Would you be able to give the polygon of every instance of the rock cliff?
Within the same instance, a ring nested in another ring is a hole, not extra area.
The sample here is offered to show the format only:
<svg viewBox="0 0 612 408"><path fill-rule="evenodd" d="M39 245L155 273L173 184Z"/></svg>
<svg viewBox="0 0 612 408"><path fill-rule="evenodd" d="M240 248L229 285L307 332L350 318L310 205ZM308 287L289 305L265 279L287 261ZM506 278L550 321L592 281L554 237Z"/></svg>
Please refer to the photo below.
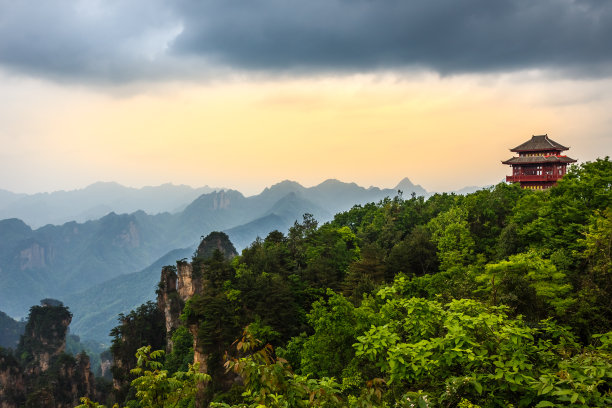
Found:
<svg viewBox="0 0 612 408"><path fill-rule="evenodd" d="M84 352L75 358L65 353L67 329L73 315L59 302L47 299L41 305L31 307L27 324L14 356L9 350L0 350L0 408L27 407L41 407L68 408L78 404L78 398L82 396L95 397L95 386L88 356Z"/></svg>
<svg viewBox="0 0 612 408"><path fill-rule="evenodd" d="M217 251L226 259L230 259L237 255L237 251L225 233L219 232L212 232L207 237L203 238L194 256L192 263L182 260L178 261L176 266L167 266L162 269L160 281L157 292L158 296L157 300L158 308L164 315L168 341L167 351L171 353L173 345L171 340L173 332L182 324L180 316L186 303L196 295L201 295L206 292L207 283L205 261L213 256ZM194 363L199 363L201 372L208 372L208 356L203 352L201 343L198 338L199 322L188 322L186 326L193 337Z"/></svg>

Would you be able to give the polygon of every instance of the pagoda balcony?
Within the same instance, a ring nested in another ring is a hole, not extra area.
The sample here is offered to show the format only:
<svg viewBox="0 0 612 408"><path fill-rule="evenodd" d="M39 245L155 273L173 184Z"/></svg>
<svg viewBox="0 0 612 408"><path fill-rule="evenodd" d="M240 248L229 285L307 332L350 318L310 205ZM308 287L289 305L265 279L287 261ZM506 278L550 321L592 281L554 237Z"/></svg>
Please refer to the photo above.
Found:
<svg viewBox="0 0 612 408"><path fill-rule="evenodd" d="M561 175L515 175L511 176L506 176L506 182L531 182L552 181L556 181L562 177Z"/></svg>

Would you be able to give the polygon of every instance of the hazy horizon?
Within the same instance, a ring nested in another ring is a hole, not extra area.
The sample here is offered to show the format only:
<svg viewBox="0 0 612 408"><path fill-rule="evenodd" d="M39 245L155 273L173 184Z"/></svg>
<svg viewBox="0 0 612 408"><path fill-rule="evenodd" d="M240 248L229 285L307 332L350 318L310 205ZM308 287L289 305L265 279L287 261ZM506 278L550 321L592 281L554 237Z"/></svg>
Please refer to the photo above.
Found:
<svg viewBox="0 0 612 408"><path fill-rule="evenodd" d="M326 0L292 3L262 0L235 5L225 2L166 2L155 0L112 3L24 1L0 4L0 73L0 145L0 188L17 192L69 190L107 179L129 186L157 185L171 180L174 184L224 186L252 195L280 179L291 179L310 186L330 177L369 186L391 186L404 176L436 192L498 183L510 172L501 162L513 156L508 150L538 133L571 148L566 154L582 162L609 155L612 138L612 4L607 2L503 1L382 2Z"/></svg>
<svg viewBox="0 0 612 408"><path fill-rule="evenodd" d="M165 185L171 185L179 187L184 186L195 190L203 188L209 188L213 190L236 190L246 196L251 196L261 194L265 189L284 182L294 182L299 184L303 187L308 188L315 187L329 180L335 180L340 182L349 184L353 183L364 188L394 189L402 181L407 178L416 186L420 186L429 192L436 192L429 189L407 176L403 176L395 184L387 186L375 185L364 185L354 181L342 180L335 178L326 178L312 184L306 184L296 180L284 179L280 179L255 190L252 192L244 191L240 189L226 186L215 186L207 184L197 185L191 185L183 183L163 182L156 184L132 185L127 185L117 181L98 181L85 185L72 188L45 191L19 192L0 187L0 189L15 194L24 194L28 195L43 194L49 194L61 192L67 192L83 190L97 184L116 184L123 187L135 189L152 188L161 187ZM459 190L468 187L486 187L484 186L465 185L449 191Z"/></svg>

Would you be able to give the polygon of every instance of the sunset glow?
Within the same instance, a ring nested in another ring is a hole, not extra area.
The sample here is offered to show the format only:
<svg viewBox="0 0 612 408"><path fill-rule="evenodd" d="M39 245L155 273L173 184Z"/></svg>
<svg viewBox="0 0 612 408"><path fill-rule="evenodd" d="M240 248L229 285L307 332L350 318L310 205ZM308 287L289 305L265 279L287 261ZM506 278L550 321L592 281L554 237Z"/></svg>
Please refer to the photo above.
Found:
<svg viewBox="0 0 612 408"><path fill-rule="evenodd" d="M435 70L412 67L282 71L250 68L246 62L221 66L206 62L207 58L176 60L176 54L161 58L174 39L184 35L180 24L168 24L169 29L142 40L142 50L134 56L149 62L142 67L143 78L114 79L88 67L77 67L73 76L54 73L37 73L8 64L0 72L0 144L0 188L22 193L80 188L97 181L114 181L131 186L156 185L167 182L235 188L249 195L286 178L311 186L331 177L368 186L392 187L404 176L432 191L453 190L469 185L489 185L502 181L509 170L499 162L510 157L508 149L535 134L546 134L570 147L572 156L584 162L609 154L611 137L612 81L608 75L572 75L550 67L528 66L522 69L460 72L441 75ZM123 52L109 56L114 63L134 63L124 57ZM174 69L171 74L149 73L148 68L162 70L166 63ZM103 21L105 14L85 14L80 17ZM131 75L139 70L128 64L122 69ZM192 73L202 68L202 75Z"/></svg>

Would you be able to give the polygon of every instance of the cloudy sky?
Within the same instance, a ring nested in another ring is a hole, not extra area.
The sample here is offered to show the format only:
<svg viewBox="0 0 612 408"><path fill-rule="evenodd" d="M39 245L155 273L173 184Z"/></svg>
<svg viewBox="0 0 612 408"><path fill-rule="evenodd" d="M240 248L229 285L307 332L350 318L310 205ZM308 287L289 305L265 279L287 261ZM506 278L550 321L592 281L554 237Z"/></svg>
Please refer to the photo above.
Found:
<svg viewBox="0 0 612 408"><path fill-rule="evenodd" d="M22 193L80 188L97 181L116 181L129 186L156 185L166 182L231 187L251 195L280 180L292 179L310 186L329 178L391 188L405 175L430 191L498 183L510 171L499 162L512 156L508 150L536 134L545 134L572 149L567 153L581 162L612 154L612 2L597 0L295 0L140 0L128 1L0 0L0 188Z"/></svg>

